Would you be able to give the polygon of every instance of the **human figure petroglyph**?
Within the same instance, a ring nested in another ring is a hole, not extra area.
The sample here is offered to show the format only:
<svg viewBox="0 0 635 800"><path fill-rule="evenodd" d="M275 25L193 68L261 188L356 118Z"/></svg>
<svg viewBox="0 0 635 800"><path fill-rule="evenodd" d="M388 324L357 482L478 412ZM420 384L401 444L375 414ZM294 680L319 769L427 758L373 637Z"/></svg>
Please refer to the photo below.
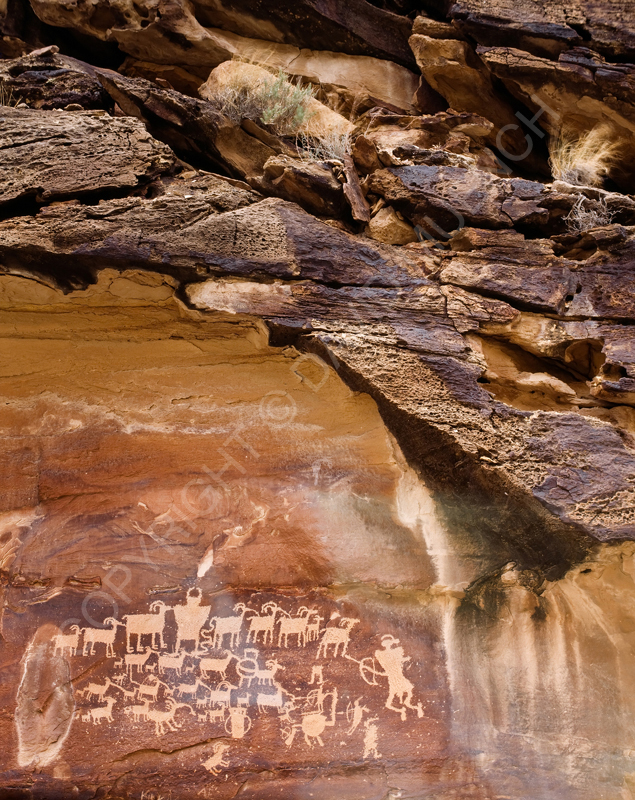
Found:
<svg viewBox="0 0 635 800"><path fill-rule="evenodd" d="M384 706L400 714L402 720L406 721L406 708L416 710L419 718L423 716L422 704L413 705L412 700L414 685L404 676L404 666L411 660L410 656L405 656L403 647L398 647L400 641L390 634L386 634L381 637L382 649L375 650L374 658L365 658L360 661L360 672L365 682L371 685L377 685L375 678L379 676L388 678L388 697ZM402 705L394 705L396 700ZM378 670L376 664L384 670Z"/></svg>
<svg viewBox="0 0 635 800"><path fill-rule="evenodd" d="M234 738L243 738L250 729L252 725L252 721L248 714L247 708L242 707L228 707L228 716L225 721L225 731Z"/></svg>
<svg viewBox="0 0 635 800"><path fill-rule="evenodd" d="M321 688L313 691L319 694L316 710L310 710L302 712L302 718L300 723L292 722L287 731L285 742L286 746L291 746L297 730L300 729L304 735L305 741L310 747L316 742L321 746L325 746L321 736L326 728L335 726L336 722L338 695L337 687L330 692L322 692ZM327 698L331 703L330 714L326 712L324 706Z"/></svg>
<svg viewBox="0 0 635 800"><path fill-rule="evenodd" d="M216 776L219 775L221 771L229 766L229 761L225 758L225 754L231 745L222 742L214 743L213 750L213 755L203 763L204 768Z"/></svg>
<svg viewBox="0 0 635 800"><path fill-rule="evenodd" d="M150 604L150 614L140 614L126 615L122 618L126 624L126 645L128 653L139 652L142 636L151 636L151 650L164 649L163 631L165 624L165 615L168 609L163 601L158 600ZM136 646L134 650L131 644L132 636L137 636Z"/></svg>
<svg viewBox="0 0 635 800"><path fill-rule="evenodd" d="M53 637L55 645L54 656L60 654L63 658L68 650L71 656L75 656L79 648L80 630L79 626L75 624L70 626L70 630L74 633L66 634L60 633Z"/></svg>
<svg viewBox="0 0 635 800"><path fill-rule="evenodd" d="M116 701L116 699L111 697L106 700L106 705L104 706L90 709L90 717L93 724L101 724L102 720L112 723L113 721L112 711Z"/></svg>
<svg viewBox="0 0 635 800"><path fill-rule="evenodd" d="M168 670L174 670L177 676L181 676L185 659L188 655L186 651L181 651L180 653L174 654L162 654L158 656L158 670L159 674L164 674Z"/></svg>
<svg viewBox="0 0 635 800"><path fill-rule="evenodd" d="M343 657L346 653L350 639L350 633L353 627L361 621L359 619L347 618L340 618L338 613L335 611L330 620L338 619L338 626L328 626L324 629L316 657L328 657L328 647L332 644L334 648L333 655L334 659L338 654L338 647L343 647L339 654Z"/></svg>
<svg viewBox="0 0 635 800"><path fill-rule="evenodd" d="M280 618L279 622L278 647L281 647L284 639L284 647L288 647L289 636L297 636L296 643L298 647L305 647L307 643L307 629L310 623L311 616L316 615L319 619L319 612L315 609L310 609L305 606L301 606L295 616L290 616L287 611L281 610L285 616Z"/></svg>
<svg viewBox="0 0 635 800"><path fill-rule="evenodd" d="M350 727L347 731L347 735L352 735L362 722L364 712L368 712L370 709L360 704L361 699L363 698L359 697L353 703L349 703L346 713L347 719L350 724Z"/></svg>
<svg viewBox="0 0 635 800"><path fill-rule="evenodd" d="M201 631L207 620L211 611L211 606L202 604L202 591L196 587L188 590L185 604L173 606L173 610L177 625L177 634L175 648L175 652L179 652L183 641L194 641L196 650L199 646Z"/></svg>
<svg viewBox="0 0 635 800"><path fill-rule="evenodd" d="M95 655L95 644L106 644L106 656L113 659L115 655L114 648L115 639L118 627L127 627L112 617L110 617L104 620L104 625L110 625L110 627L98 628L88 627L82 629L83 635L83 649L82 654L84 657L90 655Z"/></svg>
<svg viewBox="0 0 635 800"><path fill-rule="evenodd" d="M226 677L226 672L232 660L239 658L232 653L228 651L226 656L218 658L207 657L201 657L199 665L199 669L202 676L207 679L212 673L218 673L223 681Z"/></svg>
<svg viewBox="0 0 635 800"><path fill-rule="evenodd" d="M372 758L377 759L382 757L378 750L378 727L376 723L378 719L377 717L371 717L364 724L364 734L363 747L364 745L363 759Z"/></svg>
<svg viewBox="0 0 635 800"><path fill-rule="evenodd" d="M308 684L312 685L315 681L316 682L321 685L324 681L323 672L323 665L313 665L310 679Z"/></svg>
<svg viewBox="0 0 635 800"><path fill-rule="evenodd" d="M249 628L246 640L247 644L251 641L257 643L259 634L263 632L263 644L272 643L273 641L277 613L283 610L274 602L268 602L262 606L260 615L253 613L257 615L251 617L249 621ZM261 613L269 611L266 614Z"/></svg>
<svg viewBox="0 0 635 800"><path fill-rule="evenodd" d="M212 637L212 647L215 649L222 649L224 645L224 639L226 635L230 637L229 649L234 649L239 645L242 625L245 614L248 610L245 604L241 603L234 604L234 611L241 611L240 616L218 617L213 617L211 621L214 623L213 634L211 630L202 629L201 636L208 643Z"/></svg>

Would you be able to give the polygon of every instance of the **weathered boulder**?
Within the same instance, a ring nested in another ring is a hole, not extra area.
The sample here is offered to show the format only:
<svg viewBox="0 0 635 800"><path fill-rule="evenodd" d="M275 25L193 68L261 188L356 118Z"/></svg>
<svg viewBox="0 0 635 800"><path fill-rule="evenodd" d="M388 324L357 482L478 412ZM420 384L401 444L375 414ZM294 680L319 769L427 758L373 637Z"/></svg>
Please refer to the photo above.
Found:
<svg viewBox="0 0 635 800"><path fill-rule="evenodd" d="M635 27L629 0L610 0L600 3L589 0L575 0L567 5L551 4L547 6L526 0L515 3L496 3L494 7L483 0L457 0L452 6L450 13L457 27L483 45L494 46L499 45L517 47L539 55L554 58L565 50L586 40L594 49L611 57L632 58L635 54Z"/></svg>
<svg viewBox="0 0 635 800"><path fill-rule="evenodd" d="M134 188L174 169L176 160L171 150L162 143L152 138L138 120L130 118L111 118L105 111L49 112L0 107L0 134L6 144L0 151L0 205L32 197L40 202L67 199L87 194L99 195L117 190ZM45 159L41 155L44 141L47 147Z"/></svg>
<svg viewBox="0 0 635 800"><path fill-rule="evenodd" d="M485 114L494 126L487 138L490 144L511 155L512 161L522 160L524 167L542 172L546 168L537 151L528 148L526 138L510 103L495 90L490 72L468 42L455 39L438 39L415 33L410 39L410 43L424 77L431 87L446 99L452 109L477 114Z"/></svg>
<svg viewBox="0 0 635 800"><path fill-rule="evenodd" d="M112 108L112 102L98 80L92 67L75 59L59 55L59 50L55 45L31 52L27 55L11 60L0 61L0 84L6 94L10 96L15 104L24 103L32 108L45 109L62 109L69 105L78 106L86 110L93 109Z"/></svg>

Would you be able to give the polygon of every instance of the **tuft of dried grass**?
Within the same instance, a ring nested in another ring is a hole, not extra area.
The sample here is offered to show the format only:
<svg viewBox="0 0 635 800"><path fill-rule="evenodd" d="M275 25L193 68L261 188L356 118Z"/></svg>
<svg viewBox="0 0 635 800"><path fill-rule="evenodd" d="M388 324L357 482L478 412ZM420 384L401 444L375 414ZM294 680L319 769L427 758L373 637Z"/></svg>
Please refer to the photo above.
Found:
<svg viewBox="0 0 635 800"><path fill-rule="evenodd" d="M288 80L283 72L279 71L277 76L272 75L256 79L238 72L220 89L210 99L224 115L237 124L245 118L270 126L278 135L293 135L316 113L310 109L310 102L314 96L313 87L303 87Z"/></svg>
<svg viewBox="0 0 635 800"><path fill-rule="evenodd" d="M0 106L16 107L20 101L13 93L12 87L7 88L4 82L0 82Z"/></svg>
<svg viewBox="0 0 635 800"><path fill-rule="evenodd" d="M351 153L351 137L349 132L334 128L309 135L304 133L300 134L296 137L296 143L300 159L304 161L336 161L343 162L345 156Z"/></svg>
<svg viewBox="0 0 635 800"><path fill-rule="evenodd" d="M577 139L562 132L550 147L550 155L549 162L554 178L576 185L600 186L603 178L609 174L610 169L617 161L619 150L619 145L611 140L612 132L610 126L597 126Z"/></svg>
<svg viewBox="0 0 635 800"><path fill-rule="evenodd" d="M572 233L581 233L599 227L610 224L615 213L608 209L605 198L594 201L580 195L568 215L564 218L568 231Z"/></svg>

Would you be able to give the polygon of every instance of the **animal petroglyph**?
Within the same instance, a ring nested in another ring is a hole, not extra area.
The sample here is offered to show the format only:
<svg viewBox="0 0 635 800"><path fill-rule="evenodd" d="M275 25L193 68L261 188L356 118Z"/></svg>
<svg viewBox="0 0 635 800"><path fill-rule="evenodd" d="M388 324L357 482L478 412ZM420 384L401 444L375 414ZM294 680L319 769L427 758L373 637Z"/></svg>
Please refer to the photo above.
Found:
<svg viewBox="0 0 635 800"><path fill-rule="evenodd" d="M143 636L151 636L151 648L155 650L164 649L163 633L165 625L165 615L168 607L162 601L155 601L150 605L150 614L139 614L127 615L122 618L126 621L126 640L127 650L129 653L134 652L131 643L133 635L137 637L135 650L138 652L141 646L141 641Z"/></svg>
<svg viewBox="0 0 635 800"><path fill-rule="evenodd" d="M176 655L172 654L159 655L158 660L158 670L160 674L164 674L168 670L174 670L177 676L181 676L185 659L187 654L184 650Z"/></svg>
<svg viewBox="0 0 635 800"><path fill-rule="evenodd" d="M164 687L166 696L173 694L171 688L165 683L154 677L154 679L149 683L144 682L143 684L137 685L136 694L140 701L143 697L147 697L156 702L161 687Z"/></svg>
<svg viewBox="0 0 635 800"><path fill-rule="evenodd" d="M124 713L132 718L134 722L145 721L148 719L147 713L149 712L150 700L146 700L141 704L136 704L124 708Z"/></svg>
<svg viewBox="0 0 635 800"><path fill-rule="evenodd" d="M147 646L144 653L140 654L134 653L126 654L124 660L126 671L128 676L131 680L135 667L137 671L144 666L153 655L153 651Z"/></svg>
<svg viewBox="0 0 635 800"><path fill-rule="evenodd" d="M95 655L95 644L106 644L106 656L113 659L115 655L114 646L118 626L125 627L111 616L104 621L104 625L110 624L110 627L98 628L83 628L83 649L82 656Z"/></svg>
<svg viewBox="0 0 635 800"><path fill-rule="evenodd" d="M257 705L260 712L262 713L265 708L271 708L282 709L285 704L282 692L283 691L279 688L275 694L267 693L257 693Z"/></svg>
<svg viewBox="0 0 635 800"><path fill-rule="evenodd" d="M319 614L317 610L308 608L304 606L299 609L296 616L291 616L287 612L283 611L286 616L282 617L279 622L278 646L281 647L284 640L284 647L289 647L289 636L296 636L296 642L297 646L305 647L308 641L307 631L311 622L311 618L314 614L319 620Z"/></svg>
<svg viewBox="0 0 635 800"><path fill-rule="evenodd" d="M106 705L104 706L90 709L90 717L93 724L101 724L102 720L105 720L110 723L114 721L112 713L116 700L111 697L106 700Z"/></svg>
<svg viewBox="0 0 635 800"><path fill-rule="evenodd" d="M241 603L237 603L234 607L234 611L241 611L240 616L218 617L213 617L212 622L214 623L212 645L213 649L222 649L224 645L224 638L229 635L230 641L229 647L234 650L239 644L242 625L245 614L248 610L245 604ZM210 637L210 631L206 630L202 630L201 635L204 640L209 641Z"/></svg>
<svg viewBox="0 0 635 800"><path fill-rule="evenodd" d="M252 642L257 643L259 634L263 632L263 644L271 643L273 639L277 613L282 610L275 602L269 602L262 606L260 615L252 616L249 621L249 628L246 640L247 643ZM263 615L262 612L270 612Z"/></svg>
<svg viewBox="0 0 635 800"><path fill-rule="evenodd" d="M229 707L231 701L231 691L238 688L226 682L222 682L214 689L210 690L210 695L208 701L210 705L217 704Z"/></svg>
<svg viewBox="0 0 635 800"><path fill-rule="evenodd" d="M229 761L225 758L225 754L230 746L227 744L219 742L213 746L213 754L210 758L203 762L203 766L211 773L216 776L220 774L221 771L229 766Z"/></svg>
<svg viewBox="0 0 635 800"><path fill-rule="evenodd" d="M106 678L106 683L103 685L93 683L89 683L88 686L77 693L86 696L89 701L95 699L102 703L106 693L112 684L110 680Z"/></svg>
<svg viewBox="0 0 635 800"><path fill-rule="evenodd" d="M350 633L352 629L361 620L349 618L341 618L338 625L325 628L321 639L316 658L324 657L328 657L328 649L331 644L334 648L333 657L337 657L338 653L338 649L341 644L342 648L340 655L346 654L350 638ZM331 619L336 618L334 614Z"/></svg>
<svg viewBox="0 0 635 800"><path fill-rule="evenodd" d="M215 673L219 674L223 681L226 677L226 672L232 660L239 658L230 652L228 652L226 656L220 658L204 657L200 659L199 668L201 675L206 678Z"/></svg>
<svg viewBox="0 0 635 800"><path fill-rule="evenodd" d="M177 635L175 649L177 653L181 648L182 642L187 641L194 641L196 650L198 649L200 640L200 633L207 620L211 610L211 606L207 605L202 605L202 594L200 589L194 588L188 591L185 604L174 606L173 611L175 616L177 627Z"/></svg>
<svg viewBox="0 0 635 800"><path fill-rule="evenodd" d="M204 691L208 692L211 690L203 682L197 679L194 684L186 684L184 683L177 685L174 691L175 695L184 699L187 697L194 699L197 697L198 691L201 687Z"/></svg>
<svg viewBox="0 0 635 800"><path fill-rule="evenodd" d="M239 660L236 669L241 678L241 687L245 684L250 687L253 683L260 685L277 686L275 679L276 672L284 668L277 660L268 660L265 664L265 669L261 668L258 663L259 654L257 650L251 649L246 649L244 658Z"/></svg>
<svg viewBox="0 0 635 800"><path fill-rule="evenodd" d="M194 713L189 704L179 703L173 698L168 698L166 702L167 710L162 710L155 708L150 709L146 715L147 719L155 724L155 732L157 736L163 735L168 731L177 731L180 726L175 722L175 714L179 708L185 708L192 713Z"/></svg>
<svg viewBox="0 0 635 800"><path fill-rule="evenodd" d="M69 655L75 656L79 648L80 630L79 626L71 624L70 629L74 633L66 634L58 634L53 637L55 647L54 656L60 655L64 657L68 651Z"/></svg>

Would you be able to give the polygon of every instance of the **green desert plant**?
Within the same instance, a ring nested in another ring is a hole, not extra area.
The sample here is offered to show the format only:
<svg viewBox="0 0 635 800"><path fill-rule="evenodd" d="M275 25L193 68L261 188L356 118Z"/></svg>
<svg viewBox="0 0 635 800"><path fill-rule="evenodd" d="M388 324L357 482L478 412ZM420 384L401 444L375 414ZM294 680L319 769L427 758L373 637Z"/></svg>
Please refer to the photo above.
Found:
<svg viewBox="0 0 635 800"><path fill-rule="evenodd" d="M601 198L596 201L592 201L580 194L568 215L564 218L568 231L574 233L580 233L598 227L610 224L615 213L608 209L605 198Z"/></svg>
<svg viewBox="0 0 635 800"><path fill-rule="evenodd" d="M270 126L278 135L294 135L314 113L309 106L314 96L312 87L303 87L289 81L283 72L279 71L277 76L272 75L254 79L253 75L236 73L215 94L211 100L226 117L238 124L245 118Z"/></svg>
<svg viewBox="0 0 635 800"><path fill-rule="evenodd" d="M554 178L561 180L574 185L585 185L594 186L601 185L603 178L608 175L610 169L617 160L619 145L611 140L612 132L608 126L597 126L588 132L576 138L571 135L561 132L550 147L550 155L549 162Z"/></svg>

